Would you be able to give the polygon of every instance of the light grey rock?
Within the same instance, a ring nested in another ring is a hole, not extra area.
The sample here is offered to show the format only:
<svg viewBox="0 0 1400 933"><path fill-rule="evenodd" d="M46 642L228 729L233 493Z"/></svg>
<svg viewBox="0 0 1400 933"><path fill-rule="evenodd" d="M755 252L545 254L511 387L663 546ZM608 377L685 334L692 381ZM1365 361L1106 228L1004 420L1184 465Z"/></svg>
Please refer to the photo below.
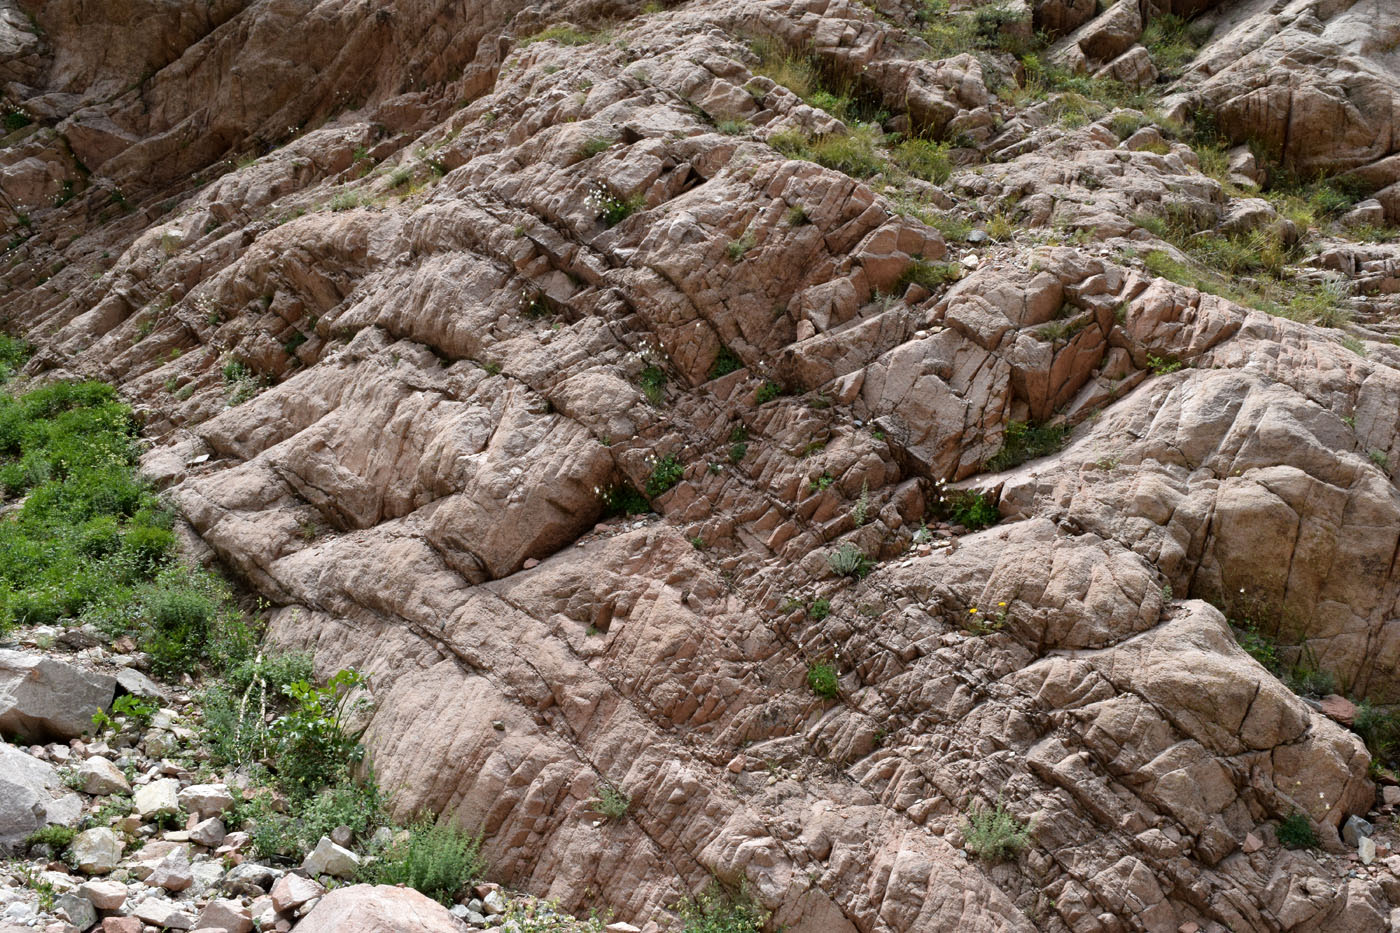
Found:
<svg viewBox="0 0 1400 933"><path fill-rule="evenodd" d="M85 931L96 925L98 920L96 907L90 900L73 893L64 893L57 898L54 907L54 913L75 926L80 930Z"/></svg>
<svg viewBox="0 0 1400 933"><path fill-rule="evenodd" d="M267 866L250 862L245 862L236 866L224 876L224 882L229 883L241 883L250 884L268 891L273 885L284 873L277 869Z"/></svg>
<svg viewBox="0 0 1400 933"><path fill-rule="evenodd" d="M227 834L224 824L215 816L199 822L190 832L189 840L209 848L214 848L221 845Z"/></svg>
<svg viewBox="0 0 1400 933"><path fill-rule="evenodd" d="M164 929L185 930L193 930L196 920L195 915L180 905L157 895L146 898L133 908L131 915L145 922Z"/></svg>
<svg viewBox="0 0 1400 933"><path fill-rule="evenodd" d="M82 792L92 795L125 794L132 792L130 783L118 768L106 758L93 756L85 760L76 773Z"/></svg>
<svg viewBox="0 0 1400 933"><path fill-rule="evenodd" d="M177 797L179 805L189 812L203 818L219 816L231 809L235 801L228 787L223 784L198 784L184 788L179 791Z"/></svg>
<svg viewBox="0 0 1400 933"><path fill-rule="evenodd" d="M53 817L76 816L59 810L56 804L55 792L68 797L57 771L50 765L11 745L0 743L0 846L12 846L43 826L55 821L67 824L68 820Z"/></svg>
<svg viewBox="0 0 1400 933"><path fill-rule="evenodd" d="M270 893L273 906L278 913L285 913L293 910L324 893L325 889L318 881L299 875L290 873L285 875L274 884Z"/></svg>
<svg viewBox="0 0 1400 933"><path fill-rule="evenodd" d="M123 847L121 841L112 830L104 828L95 828L84 831L75 837L71 847L71 859L78 870L86 874L105 874L113 870L120 860Z"/></svg>
<svg viewBox="0 0 1400 933"><path fill-rule="evenodd" d="M1349 846L1356 847L1362 837L1369 837L1373 831L1372 824L1358 816L1352 814L1343 825L1341 834L1344 842Z"/></svg>
<svg viewBox="0 0 1400 933"><path fill-rule="evenodd" d="M359 857L352 852L332 842L330 838L323 836L313 851L308 854L302 865L303 870L313 877L328 875L338 878L350 878L356 874L361 864Z"/></svg>
<svg viewBox="0 0 1400 933"><path fill-rule="evenodd" d="M115 676L116 683L124 692L148 699L164 699L164 691L152 680L141 672L132 668L122 668Z"/></svg>
<svg viewBox="0 0 1400 933"><path fill-rule="evenodd" d="M505 913L507 906L505 899L498 891L490 891L482 901L484 912L489 916L493 916Z"/></svg>
<svg viewBox="0 0 1400 933"><path fill-rule="evenodd" d="M177 849L169 854L159 862L145 880L148 885L159 887L171 892L180 892L190 887L193 882L190 863L183 849Z"/></svg>
<svg viewBox="0 0 1400 933"><path fill-rule="evenodd" d="M0 734L7 736L23 735L31 739L68 739L76 737L91 729L93 714L111 706L117 682L111 676L90 672L43 655L0 649Z"/></svg>
<svg viewBox="0 0 1400 933"><path fill-rule="evenodd" d="M163 758L175 750L178 744L173 734L167 731L156 729L152 729L143 736L142 746L148 756L155 758Z"/></svg>
<svg viewBox="0 0 1400 933"><path fill-rule="evenodd" d="M179 781L173 778L162 778L137 789L133 798L135 809L144 821L158 815L175 813L180 809L177 794L179 787Z"/></svg>
<svg viewBox="0 0 1400 933"><path fill-rule="evenodd" d="M1376 845L1372 838L1368 836L1363 836L1358 839L1357 849L1359 857L1363 865L1369 866L1374 860L1376 856Z"/></svg>

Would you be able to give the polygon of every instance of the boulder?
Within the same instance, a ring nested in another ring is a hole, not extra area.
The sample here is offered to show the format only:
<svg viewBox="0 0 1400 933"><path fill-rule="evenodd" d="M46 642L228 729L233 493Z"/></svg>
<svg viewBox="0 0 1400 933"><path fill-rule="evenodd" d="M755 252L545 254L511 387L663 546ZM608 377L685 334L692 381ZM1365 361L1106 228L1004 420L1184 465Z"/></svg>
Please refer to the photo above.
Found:
<svg viewBox="0 0 1400 933"><path fill-rule="evenodd" d="M189 905L179 904L158 895L152 895L135 905L131 912L131 916L152 925L163 929L182 930L193 930L196 920Z"/></svg>
<svg viewBox="0 0 1400 933"><path fill-rule="evenodd" d="M193 882L190 863L183 849L177 849L169 854L158 863L144 880L148 885L162 888L173 893L188 889Z"/></svg>
<svg viewBox="0 0 1400 933"><path fill-rule="evenodd" d="M191 785L179 790L177 797L179 805L188 812L201 818L220 816L231 808L235 801L228 787L220 783Z"/></svg>
<svg viewBox="0 0 1400 933"><path fill-rule="evenodd" d="M134 808L144 821L158 815L173 814L179 811L179 803L177 795L179 788L179 781L173 778L162 778L138 788L133 796Z"/></svg>
<svg viewBox="0 0 1400 933"><path fill-rule="evenodd" d="M8 744L0 743L0 845L11 846L48 823L48 810L53 801L51 789L61 787L59 776L51 766Z"/></svg>
<svg viewBox="0 0 1400 933"><path fill-rule="evenodd" d="M200 822L188 832L190 841L209 848L214 848L222 844L227 835L225 825L217 818L211 817Z"/></svg>
<svg viewBox="0 0 1400 933"><path fill-rule="evenodd" d="M298 933L461 933L461 923L442 905L411 888L358 884L335 889L324 896L297 926Z"/></svg>
<svg viewBox="0 0 1400 933"><path fill-rule="evenodd" d="M271 890L270 895L274 909L279 913L286 913L325 893L325 888L317 881L299 874L288 873L276 881Z"/></svg>
<svg viewBox="0 0 1400 933"><path fill-rule="evenodd" d="M75 773L82 792L91 795L130 794L131 787L126 777L112 762L105 758L96 756L85 760Z"/></svg>
<svg viewBox="0 0 1400 933"><path fill-rule="evenodd" d="M200 913L197 922L200 928L220 928L229 933L249 933L254 928L250 909L242 905L238 900L216 899L210 901Z"/></svg>
<svg viewBox="0 0 1400 933"><path fill-rule="evenodd" d="M87 899L99 910L117 910L125 903L128 893L125 885L114 881L86 881L78 887L78 894Z"/></svg>
<svg viewBox="0 0 1400 933"><path fill-rule="evenodd" d="M310 876L330 875L337 878L351 878L356 874L360 866L360 859L351 851L333 843L329 837L323 836L313 851L306 856L302 868Z"/></svg>
<svg viewBox="0 0 1400 933"><path fill-rule="evenodd" d="M104 828L93 828L78 834L72 842L70 856L76 868L87 875L105 874L113 870L121 859L123 848L122 842L112 830Z"/></svg>
<svg viewBox="0 0 1400 933"><path fill-rule="evenodd" d="M112 676L90 672L50 657L10 650L0 650L0 733L8 737L23 736L30 740L67 740L91 731L93 714L110 708L115 693L116 681Z"/></svg>
<svg viewBox="0 0 1400 933"><path fill-rule="evenodd" d="M91 901L77 894L69 892L61 894L55 901L54 910L55 914L71 923L81 931L85 931L96 925L98 920L96 907Z"/></svg>

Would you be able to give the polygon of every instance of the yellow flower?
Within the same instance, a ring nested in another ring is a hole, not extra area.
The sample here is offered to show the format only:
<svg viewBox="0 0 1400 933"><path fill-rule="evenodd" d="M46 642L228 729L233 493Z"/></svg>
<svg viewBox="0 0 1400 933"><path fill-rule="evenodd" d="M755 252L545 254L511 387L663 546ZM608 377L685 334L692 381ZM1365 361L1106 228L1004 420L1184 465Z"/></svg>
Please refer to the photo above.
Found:
<svg viewBox="0 0 1400 933"><path fill-rule="evenodd" d="M999 602L998 605L1000 607L1005 607L1007 604L1003 601L1004 602Z"/></svg>
<svg viewBox="0 0 1400 933"><path fill-rule="evenodd" d="M970 614L974 614L978 612L978 609L974 607L968 610Z"/></svg>

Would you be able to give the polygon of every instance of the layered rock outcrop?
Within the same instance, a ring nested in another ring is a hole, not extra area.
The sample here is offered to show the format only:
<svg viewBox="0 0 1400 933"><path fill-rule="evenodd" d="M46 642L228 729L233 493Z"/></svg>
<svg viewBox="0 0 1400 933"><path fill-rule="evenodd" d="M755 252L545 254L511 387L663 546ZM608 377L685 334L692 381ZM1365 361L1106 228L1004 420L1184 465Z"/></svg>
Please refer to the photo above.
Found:
<svg viewBox="0 0 1400 933"><path fill-rule="evenodd" d="M1124 250L1156 244L1135 216L1175 202L1220 233L1281 223L1210 177L1187 146L1055 123L1048 104L1004 102L990 85L1015 78L1014 62L989 54L925 61L907 11L839 2L640 5L227 2L177 17L58 1L0 8L5 90L36 121L7 136L0 177L13 215L0 318L39 347L27 374L112 379L141 409L152 445L143 463L187 519L189 535L273 606L273 638L313 652L323 673L354 665L368 674L377 705L367 735L377 775L402 816L427 808L482 831L500 877L572 907L597 899L632 917L662 911L712 878L748 886L789 930L1373 930L1389 910L1383 881L1276 843L1273 821L1302 813L1335 848L1339 823L1374 802L1363 743L1304 703L1236 645L1222 611L1249 617L1374 702L1393 702L1399 527L1396 347L1280 319L1151 275ZM765 75L749 43L780 40L841 74L900 126L958 137L958 157L987 165L902 190L780 154L785 134L838 135L847 126ZM1296 3L1268 15L1247 4L1218 4L1215 37L1176 88L1239 137L1328 111L1304 104L1321 59L1299 60L1276 95L1277 51L1313 18L1344 42L1365 5ZM1304 133L1281 142L1290 165L1378 171L1393 148L1383 122L1385 11L1346 47L1356 129L1323 145ZM1157 9L1121 2L1094 18L1081 4L1039 5L1037 15L1094 69L1128 56ZM1030 825L1030 851L1013 866L968 859L963 816L976 804L999 802ZM923 526L947 482L976 485L998 501L1003 524L933 544ZM1015 422L1071 428L1065 450L993 476L985 471ZM1013 206L1026 235L1013 246L944 232L929 205L987 215ZM878 563L862 580L837 576L828 557L848 544ZM632 799L625 819L602 820L594 796L610 782ZM607 517L625 487L648 491L655 514ZM838 672L838 697L826 702L804 685L817 662ZM1267 67L1223 50L1256 32Z"/></svg>

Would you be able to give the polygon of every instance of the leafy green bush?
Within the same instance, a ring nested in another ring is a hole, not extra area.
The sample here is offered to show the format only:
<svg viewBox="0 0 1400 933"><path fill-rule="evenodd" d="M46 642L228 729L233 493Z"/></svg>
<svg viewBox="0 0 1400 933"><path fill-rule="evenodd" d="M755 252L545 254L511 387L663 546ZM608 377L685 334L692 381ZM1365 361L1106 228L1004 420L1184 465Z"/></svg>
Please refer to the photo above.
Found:
<svg viewBox="0 0 1400 933"><path fill-rule="evenodd" d="M77 829L60 825L48 825L30 834L24 841L25 846L46 845L50 847L56 855L61 858L63 853L71 843L77 834Z"/></svg>
<svg viewBox="0 0 1400 933"><path fill-rule="evenodd" d="M674 906L682 921L682 933L762 933L769 918L769 914L758 906L742 891L737 895L730 895L717 885L711 885L708 889L692 898L686 899Z"/></svg>
<svg viewBox="0 0 1400 933"><path fill-rule="evenodd" d="M402 884L413 888L443 904L451 904L456 894L479 877L485 871L486 863L480 852L481 839L448 824L434 825L424 817L409 828L407 838L392 844L377 861L366 867L362 880L372 883L393 885Z"/></svg>
<svg viewBox="0 0 1400 933"><path fill-rule="evenodd" d="M680 482L684 471L684 466L678 459L675 454L668 454L663 457L654 461L651 472L646 482L646 492L649 497L658 496L672 488Z"/></svg>
<svg viewBox="0 0 1400 933"><path fill-rule="evenodd" d="M783 387L779 384L770 380L763 383L757 391L755 398L756 403L761 405L773 400L784 394Z"/></svg>
<svg viewBox="0 0 1400 933"><path fill-rule="evenodd" d="M995 472L1012 468L1033 459L1058 451L1063 446L1067 433L1066 426L1010 421L1005 425L1002 449L985 464L986 469Z"/></svg>
<svg viewBox="0 0 1400 933"><path fill-rule="evenodd" d="M964 840L968 851L979 859L993 862L1016 857L1029 843L1029 825L1020 822L999 800L992 809L986 809L979 801L967 812L967 821L963 829Z"/></svg>
<svg viewBox="0 0 1400 933"><path fill-rule="evenodd" d="M667 378L665 370L659 366L652 364L642 370L638 377L639 383L646 398L654 405L659 405L664 401Z"/></svg>
<svg viewBox="0 0 1400 933"><path fill-rule="evenodd" d="M366 677L352 669L341 669L320 688L305 680L294 681L282 689L291 701L289 710L273 722L268 730L268 739L277 768L279 783L291 793L307 795L344 781L349 767L364 756L359 733L350 731L349 720L353 713L370 705L367 697L357 695L367 684Z"/></svg>
<svg viewBox="0 0 1400 933"><path fill-rule="evenodd" d="M830 612L830 601L825 598L818 598L812 602L807 611L808 616L815 621L820 621L826 618Z"/></svg>
<svg viewBox="0 0 1400 933"><path fill-rule="evenodd" d="M932 504L932 511L935 517L961 525L972 532L995 524L1001 519L996 502L989 494L974 490L948 490L940 488L938 495Z"/></svg>
<svg viewBox="0 0 1400 933"><path fill-rule="evenodd" d="M899 292L903 292L910 284L917 284L929 290L933 291L950 282L956 281L960 275L959 267L953 263L940 263L914 259L901 275L896 287Z"/></svg>
<svg viewBox="0 0 1400 933"><path fill-rule="evenodd" d="M834 665L824 662L813 662L808 665L806 680L809 687L816 695L824 699L834 699L839 696L839 688L838 675Z"/></svg>
<svg viewBox="0 0 1400 933"><path fill-rule="evenodd" d="M29 347L24 342L0 333L0 383L8 381L24 364L31 352Z"/></svg>
<svg viewBox="0 0 1400 933"><path fill-rule="evenodd" d="M709 370L708 378L713 380L743 368L743 361L731 349L722 346Z"/></svg>
<svg viewBox="0 0 1400 933"><path fill-rule="evenodd" d="M629 483L624 482L607 487L601 494L604 518L623 515L644 514L651 511L650 501Z"/></svg>
<svg viewBox="0 0 1400 933"><path fill-rule="evenodd" d="M1295 810L1278 824L1276 834L1280 844L1290 849L1311 848L1317 848L1318 840L1310 821L1305 814Z"/></svg>

